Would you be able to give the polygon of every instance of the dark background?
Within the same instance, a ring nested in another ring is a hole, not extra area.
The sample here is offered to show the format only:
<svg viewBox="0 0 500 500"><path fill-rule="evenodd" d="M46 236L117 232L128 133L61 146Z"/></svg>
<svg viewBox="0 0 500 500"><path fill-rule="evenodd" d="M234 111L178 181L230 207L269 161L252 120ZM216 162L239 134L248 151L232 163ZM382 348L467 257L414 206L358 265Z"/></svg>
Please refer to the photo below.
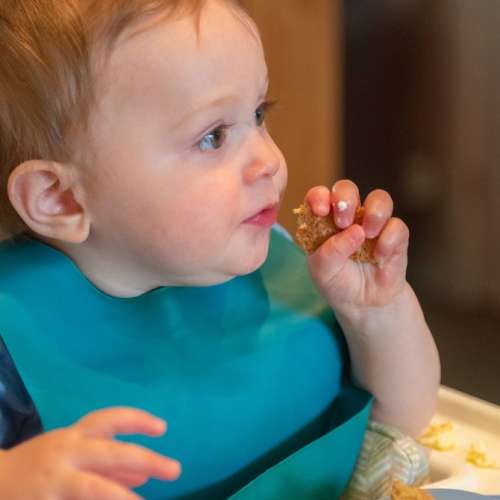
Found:
<svg viewBox="0 0 500 500"><path fill-rule="evenodd" d="M500 234L498 220L500 212L500 180L499 175L500 109L497 89L500 85L500 23L500 3L496 0L343 0L344 74L344 154L345 176L354 180L360 187L362 195L375 187L387 189L395 200L396 214L407 222L411 231L409 278L421 300L440 352L442 363L442 383L496 403L500 405Z"/></svg>

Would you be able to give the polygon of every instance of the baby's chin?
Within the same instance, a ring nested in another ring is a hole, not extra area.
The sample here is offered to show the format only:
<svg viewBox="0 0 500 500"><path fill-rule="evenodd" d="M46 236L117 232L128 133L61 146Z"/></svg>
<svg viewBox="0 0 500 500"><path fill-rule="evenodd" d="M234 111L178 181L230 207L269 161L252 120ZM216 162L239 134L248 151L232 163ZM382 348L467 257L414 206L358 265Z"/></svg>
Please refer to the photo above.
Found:
<svg viewBox="0 0 500 500"><path fill-rule="evenodd" d="M221 285L230 281L235 278L248 275L258 270L263 265L267 258L269 247L267 244L265 251L261 249L259 252L250 253L237 259L233 259L233 262L225 262L225 265L219 266L217 270L204 273L195 273L187 279L181 280L174 283L170 282L167 286L181 286L204 287Z"/></svg>
<svg viewBox="0 0 500 500"><path fill-rule="evenodd" d="M269 240L266 244L260 245L259 247L253 249L240 261L238 266L239 268L236 275L242 276L250 274L256 271L264 264L267 259L269 252Z"/></svg>
<svg viewBox="0 0 500 500"><path fill-rule="evenodd" d="M229 243L226 247L219 247L217 252L212 252L211 256L206 257L205 259L201 258L199 262L192 266L183 266L191 270L179 280L176 281L172 286L216 286L227 282L237 277L248 275L256 271L264 264L268 257L270 242L270 230L267 235L260 234L258 238L249 239L247 238L236 240L236 244Z"/></svg>
<svg viewBox="0 0 500 500"><path fill-rule="evenodd" d="M243 276L248 275L260 269L266 260L267 256L267 253L266 256L256 261L249 264L239 271L235 276Z"/></svg>
<svg viewBox="0 0 500 500"><path fill-rule="evenodd" d="M194 279L190 281L176 284L178 286L183 286L204 287L221 285L227 283L236 278L249 275L258 270L264 263L267 257L267 252L266 255L258 259L250 261L237 263L239 265L232 266L224 272L217 273L200 279Z"/></svg>

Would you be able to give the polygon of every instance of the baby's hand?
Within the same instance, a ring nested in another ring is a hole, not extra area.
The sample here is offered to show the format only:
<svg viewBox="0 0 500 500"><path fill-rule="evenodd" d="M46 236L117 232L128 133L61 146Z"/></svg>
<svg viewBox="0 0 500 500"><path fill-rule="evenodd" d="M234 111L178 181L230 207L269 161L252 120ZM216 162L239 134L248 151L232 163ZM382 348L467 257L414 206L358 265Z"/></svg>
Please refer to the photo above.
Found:
<svg viewBox="0 0 500 500"><path fill-rule="evenodd" d="M344 230L329 238L308 260L310 273L318 288L334 309L347 313L365 306L383 306L389 304L405 288L409 232L407 226L400 219L392 217L393 203L389 194L381 190L372 191L365 199L362 225L353 224L356 209L360 206L359 188L352 182L347 180L337 181L331 191L323 186L314 187L306 195L306 201L316 215L323 216L331 214L337 226ZM363 243L366 238L378 238L373 254L377 264L355 262L349 258Z"/></svg>
<svg viewBox="0 0 500 500"><path fill-rule="evenodd" d="M150 477L167 480L176 480L180 473L180 463L138 446L113 440L115 434L142 434L150 436L159 436L165 433L165 423L145 412L130 408L111 408L97 411L89 414L72 426L52 431L29 440L9 450L0 452L0 497L11 500L24 499L51 499L136 500L141 498L129 489L145 483Z"/></svg>

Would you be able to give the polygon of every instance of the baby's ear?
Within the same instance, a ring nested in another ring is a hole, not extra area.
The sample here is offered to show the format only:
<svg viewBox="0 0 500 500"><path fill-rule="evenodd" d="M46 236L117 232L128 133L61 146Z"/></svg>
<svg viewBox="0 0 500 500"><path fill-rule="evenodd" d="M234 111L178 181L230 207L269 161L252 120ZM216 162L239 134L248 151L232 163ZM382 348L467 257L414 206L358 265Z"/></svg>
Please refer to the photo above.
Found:
<svg viewBox="0 0 500 500"><path fill-rule="evenodd" d="M88 238L90 227L89 215L82 204L82 200L78 200L78 194L73 165L41 160L32 160L23 163L16 167L9 176L7 189L10 201L16 211L30 229L38 235L70 243L82 243Z"/></svg>

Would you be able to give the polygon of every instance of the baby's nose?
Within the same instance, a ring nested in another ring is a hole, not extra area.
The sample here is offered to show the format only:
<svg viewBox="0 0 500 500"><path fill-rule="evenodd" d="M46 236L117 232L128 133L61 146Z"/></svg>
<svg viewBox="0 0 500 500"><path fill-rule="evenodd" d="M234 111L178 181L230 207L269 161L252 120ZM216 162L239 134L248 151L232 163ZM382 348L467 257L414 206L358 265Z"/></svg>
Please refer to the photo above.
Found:
<svg viewBox="0 0 500 500"><path fill-rule="evenodd" d="M281 163L281 155L277 147L270 137L263 137L261 136L259 140L255 141L250 153L250 158L245 168L244 175L244 181L249 184L251 184L263 177L273 177L279 170Z"/></svg>

